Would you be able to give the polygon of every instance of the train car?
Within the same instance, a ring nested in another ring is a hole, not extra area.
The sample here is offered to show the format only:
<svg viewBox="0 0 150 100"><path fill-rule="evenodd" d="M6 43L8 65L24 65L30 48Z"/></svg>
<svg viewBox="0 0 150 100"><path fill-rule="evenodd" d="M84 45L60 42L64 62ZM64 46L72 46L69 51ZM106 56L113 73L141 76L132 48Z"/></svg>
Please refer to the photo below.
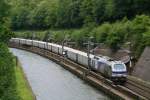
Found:
<svg viewBox="0 0 150 100"><path fill-rule="evenodd" d="M39 48L40 48L44 49L46 44L45 42L39 41Z"/></svg>
<svg viewBox="0 0 150 100"><path fill-rule="evenodd" d="M67 57L72 60L76 62L77 60L77 55L78 53L73 49L68 47L64 47L64 50L67 51Z"/></svg>
<svg viewBox="0 0 150 100"><path fill-rule="evenodd" d="M18 38L14 38L10 39L11 42L20 43L20 39Z"/></svg>
<svg viewBox="0 0 150 100"><path fill-rule="evenodd" d="M20 44L24 44L22 45L26 44L26 40L24 39L20 39Z"/></svg>
<svg viewBox="0 0 150 100"><path fill-rule="evenodd" d="M88 65L88 58L87 53L77 50L67 47L65 47L66 52L67 50L68 58L80 64L85 66L86 68ZM89 55L92 56L94 55Z"/></svg>
<svg viewBox="0 0 150 100"><path fill-rule="evenodd" d="M33 42L32 40L26 40L25 44L26 42L26 46L27 45L31 46Z"/></svg>
<svg viewBox="0 0 150 100"><path fill-rule="evenodd" d="M48 43L48 48L46 48L50 51L52 51L52 47L51 43Z"/></svg>
<svg viewBox="0 0 150 100"><path fill-rule="evenodd" d="M102 56L100 57L96 56L98 57L94 56L91 61L92 69L97 70L95 71L99 72L104 76L111 79L111 80L116 81L124 82L126 81L127 71L126 66L123 62L119 61L114 61L109 58L104 56L102 58Z"/></svg>
<svg viewBox="0 0 150 100"><path fill-rule="evenodd" d="M57 55L59 52L59 48L58 50L59 46L55 44L52 44L52 52L56 53Z"/></svg>
<svg viewBox="0 0 150 100"><path fill-rule="evenodd" d="M33 46L38 47L39 47L39 42L35 40L33 40Z"/></svg>

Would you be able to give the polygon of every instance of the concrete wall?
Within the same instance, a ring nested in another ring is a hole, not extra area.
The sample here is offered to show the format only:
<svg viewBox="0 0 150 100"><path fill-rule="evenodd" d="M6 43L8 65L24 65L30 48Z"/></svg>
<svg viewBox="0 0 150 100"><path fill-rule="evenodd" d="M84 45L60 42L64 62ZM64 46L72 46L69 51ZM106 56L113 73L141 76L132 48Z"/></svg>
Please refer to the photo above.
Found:
<svg viewBox="0 0 150 100"><path fill-rule="evenodd" d="M146 81L149 81L150 83L150 47L146 47L138 62L135 67L133 71L132 75L140 78Z"/></svg>

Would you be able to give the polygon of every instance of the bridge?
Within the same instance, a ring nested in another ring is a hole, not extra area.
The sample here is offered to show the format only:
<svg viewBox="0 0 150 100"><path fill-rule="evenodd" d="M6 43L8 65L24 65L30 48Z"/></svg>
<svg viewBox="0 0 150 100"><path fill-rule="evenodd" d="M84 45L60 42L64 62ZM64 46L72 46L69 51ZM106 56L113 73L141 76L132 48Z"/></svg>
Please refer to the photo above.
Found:
<svg viewBox="0 0 150 100"><path fill-rule="evenodd" d="M145 100L150 99L149 96L150 91L146 91L146 93L139 92L139 90L136 91L136 89L145 89L146 86L142 84L145 84L143 83L139 83L136 81L139 81L129 76L127 82L125 86L119 85L114 85L113 82L105 78L101 75L98 73L91 71L89 72L85 67L70 60L58 54L52 52L46 49L44 49L37 47L25 45L11 41L9 45L10 47L15 48L16 48L32 52L38 54L51 60L57 63L63 67L79 77L96 88L97 89L104 92L106 94L115 99L123 99L127 100L140 99ZM131 83L135 87L131 89L127 87L130 85L131 87ZM146 87L150 88L149 86ZM137 83L138 83L138 87L137 84Z"/></svg>

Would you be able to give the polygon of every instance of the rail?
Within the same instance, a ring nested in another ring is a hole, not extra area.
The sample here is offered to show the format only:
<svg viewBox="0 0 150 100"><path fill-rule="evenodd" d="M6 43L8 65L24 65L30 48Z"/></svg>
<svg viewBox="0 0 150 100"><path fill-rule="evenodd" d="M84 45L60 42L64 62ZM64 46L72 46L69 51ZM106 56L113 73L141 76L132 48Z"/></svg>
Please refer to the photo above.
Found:
<svg viewBox="0 0 150 100"><path fill-rule="evenodd" d="M126 81L125 87L129 88L130 89L134 90L134 92L135 92L150 100L150 83L146 82L143 81L134 77L130 76L127 77L127 83Z"/></svg>

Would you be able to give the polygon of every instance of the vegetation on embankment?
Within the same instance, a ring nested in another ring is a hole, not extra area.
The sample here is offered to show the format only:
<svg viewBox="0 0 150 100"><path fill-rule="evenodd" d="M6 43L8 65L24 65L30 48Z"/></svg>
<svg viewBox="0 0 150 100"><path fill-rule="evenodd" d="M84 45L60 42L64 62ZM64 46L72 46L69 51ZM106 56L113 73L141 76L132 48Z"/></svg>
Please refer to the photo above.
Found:
<svg viewBox="0 0 150 100"><path fill-rule="evenodd" d="M142 52L145 47L150 45L150 17L145 15L140 15L142 16L137 16L132 20L128 20L126 17L120 21L114 22L116 23L111 23L107 22L99 26L93 27L86 27L79 29L60 30L56 30L38 31L16 31L15 34L18 37L32 38L40 40L45 40L52 39L53 42L60 43L60 45L64 38L64 34L66 35L69 41L77 42L76 43L76 47L86 47L82 44L86 42L87 42L87 37L92 36L95 38L93 40L94 42L103 43L114 50L116 50L127 43L127 42L131 42L131 49L136 57L138 57Z"/></svg>
<svg viewBox="0 0 150 100"><path fill-rule="evenodd" d="M15 69L15 64L13 60L14 58L13 56L9 51L6 45L2 44L0 44L0 99L3 100L20 100L20 98L18 94L17 93L16 88L16 84Z"/></svg>
<svg viewBox="0 0 150 100"><path fill-rule="evenodd" d="M18 63L15 68L16 83L16 90L19 96L20 96L20 100L35 100L35 98L34 94L33 94L28 82L22 68L21 67L20 63L17 61L18 62L14 61L17 63Z"/></svg>

